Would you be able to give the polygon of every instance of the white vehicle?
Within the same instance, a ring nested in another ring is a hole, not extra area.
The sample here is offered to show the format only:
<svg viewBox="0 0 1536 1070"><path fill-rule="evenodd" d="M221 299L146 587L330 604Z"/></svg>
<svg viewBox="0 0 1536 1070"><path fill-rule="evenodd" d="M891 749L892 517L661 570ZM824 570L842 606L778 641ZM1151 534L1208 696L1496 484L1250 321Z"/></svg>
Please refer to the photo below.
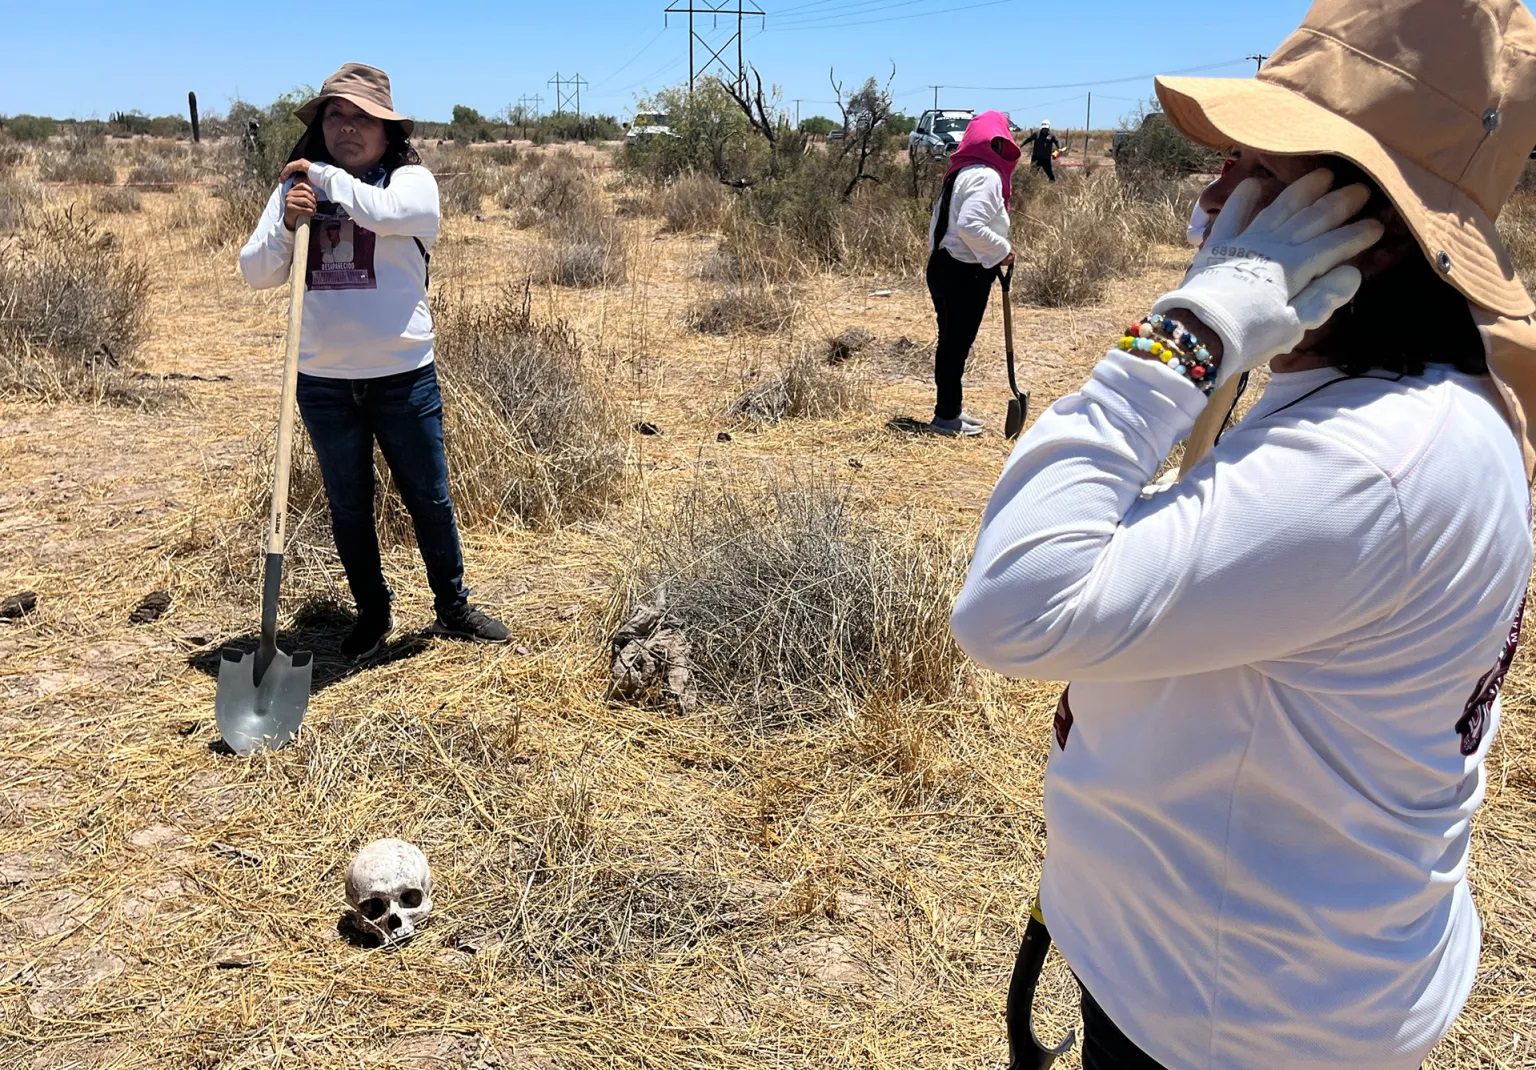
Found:
<svg viewBox="0 0 1536 1070"><path fill-rule="evenodd" d="M940 109L924 111L909 136L909 151L915 157L919 155L946 157L952 154L960 143L966 129L975 115L971 109Z"/></svg>
<svg viewBox="0 0 1536 1070"><path fill-rule="evenodd" d="M660 136L673 137L677 136L670 126L670 118L666 113L656 112L638 112L630 124L625 137L625 141L635 141L650 137Z"/></svg>

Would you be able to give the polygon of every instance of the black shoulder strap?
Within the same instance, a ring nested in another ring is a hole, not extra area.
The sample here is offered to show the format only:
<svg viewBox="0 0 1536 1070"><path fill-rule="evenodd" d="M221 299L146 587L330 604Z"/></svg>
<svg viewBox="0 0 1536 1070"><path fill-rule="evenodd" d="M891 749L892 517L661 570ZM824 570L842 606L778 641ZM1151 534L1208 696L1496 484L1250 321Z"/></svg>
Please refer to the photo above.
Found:
<svg viewBox="0 0 1536 1070"><path fill-rule="evenodd" d="M933 246L935 250L939 248L947 233L955 183L961 171L957 171L945 177L939 211L934 233Z"/></svg>
<svg viewBox="0 0 1536 1070"><path fill-rule="evenodd" d="M426 271L425 287L430 289L431 257L420 237L412 237L423 259ZM394 172L386 172L382 185L387 188Z"/></svg>

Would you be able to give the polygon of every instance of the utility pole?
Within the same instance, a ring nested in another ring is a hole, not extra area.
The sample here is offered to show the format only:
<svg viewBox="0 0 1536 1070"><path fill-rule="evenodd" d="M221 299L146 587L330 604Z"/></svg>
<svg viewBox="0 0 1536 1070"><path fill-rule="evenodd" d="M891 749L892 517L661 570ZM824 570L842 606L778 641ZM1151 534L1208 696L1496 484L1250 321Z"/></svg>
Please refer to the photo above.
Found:
<svg viewBox="0 0 1536 1070"><path fill-rule="evenodd" d="M1083 157L1085 167L1088 159L1089 132L1091 128L1092 94L1090 90L1087 95L1087 113L1085 119L1084 146Z"/></svg>
<svg viewBox="0 0 1536 1070"><path fill-rule="evenodd" d="M933 110L939 110L939 92L943 87L940 85L932 85L928 86L934 90L934 101Z"/></svg>
<svg viewBox="0 0 1536 1070"><path fill-rule="evenodd" d="M737 52L736 83L739 92L745 84L744 37L744 20L749 17L759 18L765 24L766 14L754 0L674 0L664 11L664 25L671 13L688 15L689 41L689 92L693 90L696 79L717 61L728 67L723 55L734 42ZM716 49L695 28L695 15L710 15L712 20L712 28L717 28L720 15L734 15L736 19L736 31ZM710 53L702 64L695 63L695 42Z"/></svg>
<svg viewBox="0 0 1536 1070"><path fill-rule="evenodd" d="M795 124L797 130L800 124L800 105L804 98L794 98L795 110Z"/></svg>
<svg viewBox="0 0 1536 1070"><path fill-rule="evenodd" d="M541 95L535 95L531 97L525 94L518 101L523 121L523 139L527 140L527 134L529 110L529 103L531 100L534 121L538 120L543 99Z"/></svg>
<svg viewBox="0 0 1536 1070"><path fill-rule="evenodd" d="M556 105L555 114L562 114L568 105L572 105L579 125L581 118L580 93L582 87L589 84L578 73L569 79L563 79L558 72L547 84L553 86L556 92Z"/></svg>
<svg viewBox="0 0 1536 1070"><path fill-rule="evenodd" d="M1268 54L1252 54L1245 57L1256 62L1256 72L1261 69L1264 62L1269 58Z"/></svg>

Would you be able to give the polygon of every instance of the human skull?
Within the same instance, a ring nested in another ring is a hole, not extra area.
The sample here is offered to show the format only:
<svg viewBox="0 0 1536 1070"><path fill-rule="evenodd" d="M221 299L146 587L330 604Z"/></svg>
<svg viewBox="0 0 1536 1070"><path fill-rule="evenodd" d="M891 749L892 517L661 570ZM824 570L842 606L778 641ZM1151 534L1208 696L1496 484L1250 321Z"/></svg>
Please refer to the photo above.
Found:
<svg viewBox="0 0 1536 1070"><path fill-rule="evenodd" d="M346 896L356 915L354 919L360 931L377 935L384 944L404 943L426 922L433 905L431 872L426 858L418 848L402 840L390 838L374 841L361 849L349 865L346 876Z"/></svg>

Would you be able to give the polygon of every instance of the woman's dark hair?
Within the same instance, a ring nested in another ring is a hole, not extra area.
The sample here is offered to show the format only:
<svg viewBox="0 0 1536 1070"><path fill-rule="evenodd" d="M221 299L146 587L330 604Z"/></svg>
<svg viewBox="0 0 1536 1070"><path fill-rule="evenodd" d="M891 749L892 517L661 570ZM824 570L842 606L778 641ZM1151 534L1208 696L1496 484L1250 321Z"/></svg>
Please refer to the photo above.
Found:
<svg viewBox="0 0 1536 1070"><path fill-rule="evenodd" d="M387 119L384 123L387 143L380 165L391 173L400 166L421 164L421 159L409 140L401 122ZM296 144L288 158L288 162L298 159L307 159L315 162L334 163L324 140L323 125L325 110L330 104L327 100Z"/></svg>
<svg viewBox="0 0 1536 1070"><path fill-rule="evenodd" d="M1407 252L1381 271L1366 279L1357 295L1328 322L1328 348L1339 354L1338 367L1347 374L1358 375L1373 371L1412 376L1423 374L1428 364L1449 365L1466 374L1487 374L1484 348L1466 298L1438 274L1403 222L1388 214L1388 242L1395 236L1407 243ZM1336 177L1335 189L1359 181L1370 188L1373 196L1360 217L1381 216L1390 203L1378 184L1353 163L1336 157L1325 161Z"/></svg>

